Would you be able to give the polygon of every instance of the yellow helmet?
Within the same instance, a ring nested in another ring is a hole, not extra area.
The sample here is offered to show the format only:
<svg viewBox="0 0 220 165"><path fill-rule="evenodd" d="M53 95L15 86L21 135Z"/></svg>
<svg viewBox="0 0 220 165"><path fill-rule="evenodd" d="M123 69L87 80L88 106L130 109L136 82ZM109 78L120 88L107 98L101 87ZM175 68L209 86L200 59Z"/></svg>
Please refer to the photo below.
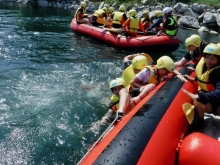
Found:
<svg viewBox="0 0 220 165"><path fill-rule="evenodd" d="M220 43L214 44L216 43L211 43L207 45L204 50L203 53L211 54L220 56Z"/></svg>
<svg viewBox="0 0 220 165"><path fill-rule="evenodd" d="M149 15L149 11L148 10L144 10L142 14L143 15L144 14Z"/></svg>
<svg viewBox="0 0 220 165"><path fill-rule="evenodd" d="M115 8L114 10L114 7L110 7L109 9L111 13L114 12Z"/></svg>
<svg viewBox="0 0 220 165"><path fill-rule="evenodd" d="M157 10L156 12L155 10L155 14L157 17L161 17L162 15L162 11L161 10Z"/></svg>
<svg viewBox="0 0 220 165"><path fill-rule="evenodd" d="M104 7L109 8L110 6L108 4L104 4Z"/></svg>
<svg viewBox="0 0 220 165"><path fill-rule="evenodd" d="M124 5L122 5L119 7L119 11L120 11L124 12L126 9Z"/></svg>
<svg viewBox="0 0 220 165"><path fill-rule="evenodd" d="M126 87L126 84L123 78L117 78L113 80L110 82L110 89L115 88L113 87L121 86L121 85L125 87Z"/></svg>
<svg viewBox="0 0 220 165"><path fill-rule="evenodd" d="M107 7L103 7L102 10L104 10L106 13L108 10L108 8Z"/></svg>
<svg viewBox="0 0 220 165"><path fill-rule="evenodd" d="M86 2L81 2L80 6L84 8L87 6Z"/></svg>
<svg viewBox="0 0 220 165"><path fill-rule="evenodd" d="M146 57L142 55L137 55L139 56L134 57L132 61L133 70L134 69L142 70L146 65L147 65L148 61Z"/></svg>
<svg viewBox="0 0 220 165"><path fill-rule="evenodd" d="M136 16L137 13L136 10L132 9L131 10L130 9L128 13L130 17L132 17Z"/></svg>
<svg viewBox="0 0 220 165"><path fill-rule="evenodd" d="M165 68L170 72L173 72L175 68L173 60L168 56L164 56L160 57L157 61L157 65L156 65L158 69Z"/></svg>
<svg viewBox="0 0 220 165"><path fill-rule="evenodd" d="M188 46L192 45L196 47L199 47L201 43L202 39L201 41L201 37L195 34L193 35L192 35L185 40L185 45L187 50L188 50Z"/></svg>

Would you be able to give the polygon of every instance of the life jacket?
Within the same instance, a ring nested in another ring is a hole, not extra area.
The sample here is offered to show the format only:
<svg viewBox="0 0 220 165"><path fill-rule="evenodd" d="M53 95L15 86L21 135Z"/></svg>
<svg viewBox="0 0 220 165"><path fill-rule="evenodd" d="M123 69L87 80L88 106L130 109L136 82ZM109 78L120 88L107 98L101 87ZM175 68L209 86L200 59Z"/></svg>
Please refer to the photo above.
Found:
<svg viewBox="0 0 220 165"><path fill-rule="evenodd" d="M142 25L145 23L145 25L143 27L145 28L143 29L145 29L149 28L151 23L150 24L150 19L148 18L141 18L141 21ZM146 23L145 22L148 22Z"/></svg>
<svg viewBox="0 0 220 165"><path fill-rule="evenodd" d="M106 13L103 9L98 9L98 11L97 9L93 15L94 16L98 17L103 18L103 14Z"/></svg>
<svg viewBox="0 0 220 165"><path fill-rule="evenodd" d="M174 36L175 35L177 31L177 27L175 19L172 17L170 17L166 18L171 20L171 21L167 26L165 32L167 35Z"/></svg>
<svg viewBox="0 0 220 165"><path fill-rule="evenodd" d="M210 92L215 90L215 87L209 79L209 74L214 70L220 67L220 66L215 67L206 71L203 74L203 69L206 63L205 60L204 56L202 59L201 57L201 59L197 65L196 68L195 73L196 71L196 79L198 83L199 87L199 90L204 90L202 91Z"/></svg>
<svg viewBox="0 0 220 165"><path fill-rule="evenodd" d="M119 108L119 102L120 98L114 94L113 94L110 99L111 101L111 102L108 107L112 109L112 110L116 112Z"/></svg>
<svg viewBox="0 0 220 165"><path fill-rule="evenodd" d="M115 24L119 24L121 25L125 22L123 22L123 17L124 13L122 12L116 11L114 14L113 18L113 22L111 23Z"/></svg>
<svg viewBox="0 0 220 165"><path fill-rule="evenodd" d="M79 6L75 13L74 17L76 18L78 11L81 10L82 11L79 16L79 20L81 20L83 17L85 11L84 8L80 7Z"/></svg>
<svg viewBox="0 0 220 165"><path fill-rule="evenodd" d="M129 20L130 18L130 23L128 27L128 32L135 33L137 33L139 25L139 19L134 17L130 17Z"/></svg>
<svg viewBox="0 0 220 165"><path fill-rule="evenodd" d="M153 67L151 66L146 66L146 67L150 72L150 77L147 83L149 84L152 83L156 85L160 84L159 83L159 80L155 74L154 73Z"/></svg>

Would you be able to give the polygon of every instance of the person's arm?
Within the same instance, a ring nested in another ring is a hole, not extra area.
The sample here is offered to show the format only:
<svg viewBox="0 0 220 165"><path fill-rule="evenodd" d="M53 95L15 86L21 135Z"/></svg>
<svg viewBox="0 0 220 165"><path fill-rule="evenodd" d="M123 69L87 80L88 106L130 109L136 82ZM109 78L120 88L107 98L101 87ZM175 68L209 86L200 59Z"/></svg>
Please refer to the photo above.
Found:
<svg viewBox="0 0 220 165"><path fill-rule="evenodd" d="M124 57L124 62L126 62L132 60L134 60L132 59L138 55L139 54L134 54L130 55Z"/></svg>
<svg viewBox="0 0 220 165"><path fill-rule="evenodd" d="M180 67L187 63L189 60L187 60L187 59L183 57L181 60L174 63L175 67L176 69L176 67Z"/></svg>
<svg viewBox="0 0 220 165"><path fill-rule="evenodd" d="M135 76L130 82L130 85L134 88L140 88L145 85L146 85L146 84L148 81L150 77L150 71L146 68L145 68L142 70L137 74Z"/></svg>
<svg viewBox="0 0 220 165"><path fill-rule="evenodd" d="M124 88L122 88L119 93L120 99L119 103L120 107L119 106L118 112L125 113L126 110L129 105L130 101L130 96L126 89Z"/></svg>
<svg viewBox="0 0 220 165"><path fill-rule="evenodd" d="M121 27L125 29L130 22L130 19L125 20L127 21L122 25L123 26Z"/></svg>
<svg viewBox="0 0 220 165"><path fill-rule="evenodd" d="M157 26L159 26L161 22L162 19L158 18L155 22L156 23L154 23L146 30L149 31L150 31Z"/></svg>

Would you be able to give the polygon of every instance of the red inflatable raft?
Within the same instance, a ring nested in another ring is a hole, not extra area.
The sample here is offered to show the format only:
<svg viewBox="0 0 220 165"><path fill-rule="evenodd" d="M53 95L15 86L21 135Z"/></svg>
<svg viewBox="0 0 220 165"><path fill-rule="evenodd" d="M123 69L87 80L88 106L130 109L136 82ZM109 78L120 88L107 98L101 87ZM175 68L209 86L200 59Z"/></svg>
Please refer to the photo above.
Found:
<svg viewBox="0 0 220 165"><path fill-rule="evenodd" d="M104 29L86 24L77 24L74 18L71 23L71 29L76 32L82 33L89 36L100 40L120 48L131 49L133 49L139 51L143 51L147 52L152 51L158 52L156 51L164 51L162 52L169 51L175 51L179 46L179 39L176 37L174 38L166 36L146 35L138 35L135 37L130 37L132 36L127 37L123 36L119 36L118 34L104 30Z"/></svg>
<svg viewBox="0 0 220 165"><path fill-rule="evenodd" d="M197 164L202 165L208 165L206 164L216 165L220 165L220 159L218 156L220 145L219 141L202 133L194 133L187 135L185 134L189 125L182 109L182 105L187 102L192 103L192 100L180 89L183 88L195 94L197 90L197 84L190 82L185 83L175 77L171 77L171 78L161 83L139 103L119 122L101 136L92 146L77 165L101 165L99 164L106 165L120 164L129 165L147 165L145 164L154 165L193 165ZM182 74L188 74L195 77L195 72L191 73L187 68L190 64L183 67L179 70ZM212 134L220 133L214 128L215 132Z"/></svg>

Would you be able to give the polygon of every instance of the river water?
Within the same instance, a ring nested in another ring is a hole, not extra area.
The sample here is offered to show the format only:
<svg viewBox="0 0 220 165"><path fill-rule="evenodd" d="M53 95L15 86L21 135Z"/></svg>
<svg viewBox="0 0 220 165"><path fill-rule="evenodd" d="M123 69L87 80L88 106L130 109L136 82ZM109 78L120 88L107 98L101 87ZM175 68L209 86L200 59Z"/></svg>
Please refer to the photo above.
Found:
<svg viewBox="0 0 220 165"><path fill-rule="evenodd" d="M70 23L74 12L59 9L26 7L17 5L9 4L6 5L0 4L0 115L0 164L76 164L86 152L88 148L102 133L109 124L103 123L98 123L107 112L107 106L111 92L109 89L109 82L113 79L120 76L123 68L123 57L134 52L117 49L101 42L74 32L70 31ZM175 61L181 59L185 52L184 46L180 43L180 47L174 52L166 54L172 57ZM197 31L180 29L178 35L181 41L183 41L192 34L197 34ZM219 35L202 34L203 39L209 42L219 42ZM160 53L150 53L154 60L163 55L163 49Z"/></svg>

